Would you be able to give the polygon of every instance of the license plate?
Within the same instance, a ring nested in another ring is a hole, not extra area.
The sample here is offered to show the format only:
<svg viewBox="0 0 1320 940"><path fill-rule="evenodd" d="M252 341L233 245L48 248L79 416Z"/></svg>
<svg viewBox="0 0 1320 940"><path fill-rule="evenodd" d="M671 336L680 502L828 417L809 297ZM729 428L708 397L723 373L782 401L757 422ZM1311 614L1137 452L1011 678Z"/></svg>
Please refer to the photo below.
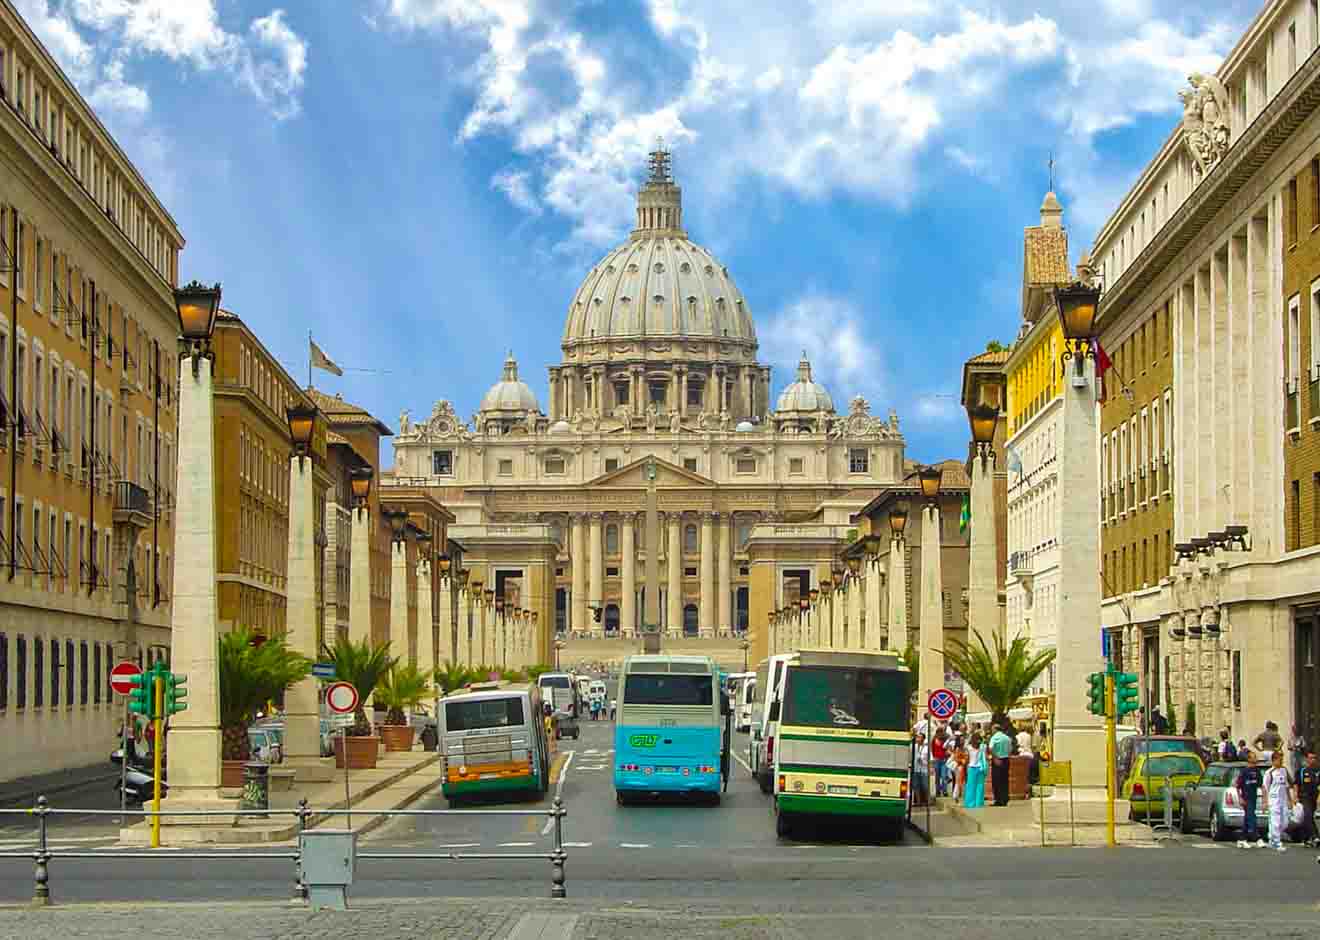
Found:
<svg viewBox="0 0 1320 940"><path fill-rule="evenodd" d="M656 773L678 773L680 769L676 766L656 766Z"/></svg>
<svg viewBox="0 0 1320 940"><path fill-rule="evenodd" d="M852 795L857 793L857 786L833 785L828 785L827 792L831 794Z"/></svg>

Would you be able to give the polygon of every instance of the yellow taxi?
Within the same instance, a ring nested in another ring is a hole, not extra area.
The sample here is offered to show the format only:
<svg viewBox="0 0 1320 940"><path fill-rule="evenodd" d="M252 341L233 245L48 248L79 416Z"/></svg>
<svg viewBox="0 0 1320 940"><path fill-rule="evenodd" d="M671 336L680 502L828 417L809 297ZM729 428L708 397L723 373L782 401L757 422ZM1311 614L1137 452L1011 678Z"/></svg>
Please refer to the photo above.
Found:
<svg viewBox="0 0 1320 940"><path fill-rule="evenodd" d="M1205 768L1200 756L1190 752L1158 752L1137 755L1119 795L1130 802L1130 819L1153 814L1163 815L1166 785L1172 788L1172 804L1176 815L1184 788L1189 784L1199 780Z"/></svg>

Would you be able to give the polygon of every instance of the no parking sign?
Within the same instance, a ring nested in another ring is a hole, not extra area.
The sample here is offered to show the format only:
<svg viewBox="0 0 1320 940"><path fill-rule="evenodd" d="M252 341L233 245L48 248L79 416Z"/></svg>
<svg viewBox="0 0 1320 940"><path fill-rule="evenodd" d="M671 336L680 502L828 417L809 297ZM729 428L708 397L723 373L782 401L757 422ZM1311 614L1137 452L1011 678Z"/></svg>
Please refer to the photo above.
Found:
<svg viewBox="0 0 1320 940"><path fill-rule="evenodd" d="M956 713L958 705L958 698L955 693L948 689L943 688L932 691L928 699L928 709L931 716L942 721L950 718Z"/></svg>

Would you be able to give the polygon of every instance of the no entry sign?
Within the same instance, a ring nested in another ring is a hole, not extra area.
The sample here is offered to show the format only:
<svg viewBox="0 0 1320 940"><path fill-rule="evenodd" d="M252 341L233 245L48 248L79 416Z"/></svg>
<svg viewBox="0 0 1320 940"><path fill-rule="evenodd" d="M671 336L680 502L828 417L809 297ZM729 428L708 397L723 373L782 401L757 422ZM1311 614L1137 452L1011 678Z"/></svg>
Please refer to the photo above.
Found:
<svg viewBox="0 0 1320 940"><path fill-rule="evenodd" d="M334 682L326 688L326 705L333 712L340 714L352 713L357 707L359 700L358 692L349 682Z"/></svg>
<svg viewBox="0 0 1320 940"><path fill-rule="evenodd" d="M141 674L142 670L136 663L129 661L121 661L114 666L110 674L110 686L115 693L122 695L127 695L133 687L130 681L134 676Z"/></svg>
<svg viewBox="0 0 1320 940"><path fill-rule="evenodd" d="M958 698L951 690L941 688L933 691L930 695L928 701L928 708L931 715L937 719L943 720L951 717L957 712Z"/></svg>

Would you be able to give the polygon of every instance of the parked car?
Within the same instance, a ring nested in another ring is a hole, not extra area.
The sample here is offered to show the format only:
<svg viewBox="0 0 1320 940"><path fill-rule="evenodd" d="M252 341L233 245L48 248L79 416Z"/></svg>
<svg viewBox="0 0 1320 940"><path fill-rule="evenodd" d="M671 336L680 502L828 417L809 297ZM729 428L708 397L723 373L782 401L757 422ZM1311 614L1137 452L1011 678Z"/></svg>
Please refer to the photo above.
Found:
<svg viewBox="0 0 1320 940"><path fill-rule="evenodd" d="M1146 753L1148 741L1150 753L1189 753L1198 755L1205 765L1214 756L1203 751L1198 740L1192 735L1153 735L1148 738L1137 734L1131 734L1118 741L1116 760L1116 783L1120 790L1124 786L1137 755Z"/></svg>
<svg viewBox="0 0 1320 940"><path fill-rule="evenodd" d="M1180 811L1181 795L1184 787L1199 780L1206 766L1198 755L1190 752L1156 752L1151 754L1138 754L1121 791L1121 797L1128 800L1130 805L1129 818L1134 820L1163 814L1166 785L1170 789L1174 813Z"/></svg>
<svg viewBox="0 0 1320 940"><path fill-rule="evenodd" d="M1236 790L1238 776L1247 765L1243 762L1215 762L1207 767L1198 779L1184 786L1180 806L1180 828L1183 833L1190 834L1200 827L1208 827L1211 838L1217 841L1227 840L1244 827L1245 815L1242 801ZM1268 828L1268 815L1262 798L1256 803L1257 830L1263 834Z"/></svg>

